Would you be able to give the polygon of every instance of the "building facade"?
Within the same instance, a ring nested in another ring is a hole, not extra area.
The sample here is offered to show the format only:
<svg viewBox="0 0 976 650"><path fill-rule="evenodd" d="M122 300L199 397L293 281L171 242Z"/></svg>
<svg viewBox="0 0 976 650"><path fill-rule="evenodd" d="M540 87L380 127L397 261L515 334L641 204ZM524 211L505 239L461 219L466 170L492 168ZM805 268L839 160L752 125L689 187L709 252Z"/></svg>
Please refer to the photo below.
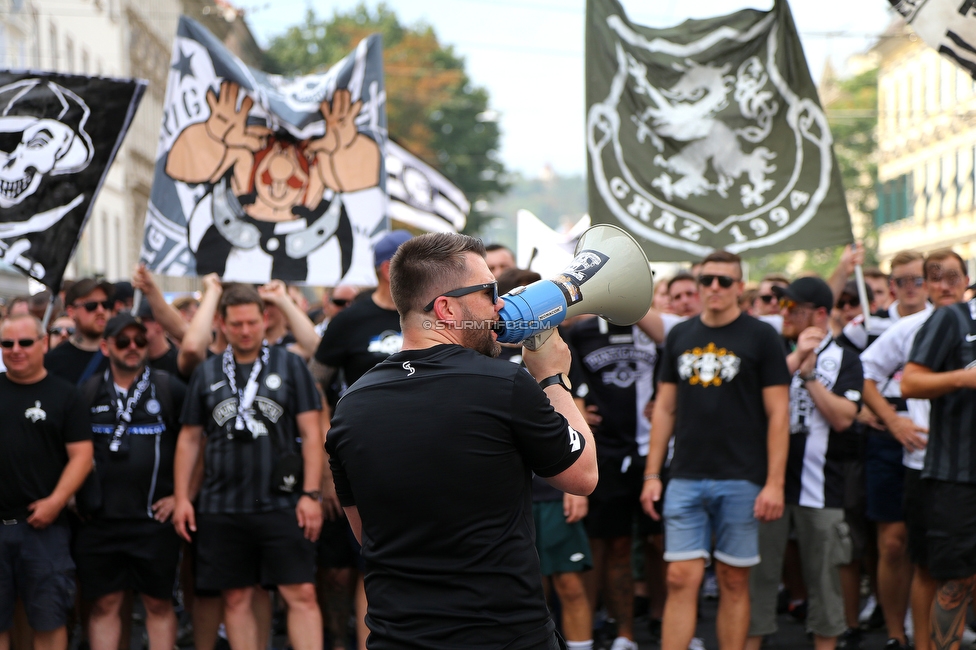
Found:
<svg viewBox="0 0 976 650"><path fill-rule="evenodd" d="M969 74L920 40L899 20L892 25L874 48L879 56L878 99L878 208L874 216L879 236L879 259L889 259L897 251L908 249L924 252L951 246L974 268L976 257L976 101L976 84Z"/></svg>

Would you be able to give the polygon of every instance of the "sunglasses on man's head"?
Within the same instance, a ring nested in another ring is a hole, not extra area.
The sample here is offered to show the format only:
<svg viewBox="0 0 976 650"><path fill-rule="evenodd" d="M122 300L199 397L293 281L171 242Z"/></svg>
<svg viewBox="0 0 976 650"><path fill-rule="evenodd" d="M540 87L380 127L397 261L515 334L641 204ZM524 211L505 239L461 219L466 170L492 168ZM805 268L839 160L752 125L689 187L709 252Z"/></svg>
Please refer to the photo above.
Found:
<svg viewBox="0 0 976 650"><path fill-rule="evenodd" d="M736 281L734 278L724 275L703 274L698 276L698 282L702 287L711 287L713 283L717 279L721 288L730 288Z"/></svg>
<svg viewBox="0 0 976 650"><path fill-rule="evenodd" d="M138 334L132 337L123 334L115 337L114 343L117 349L122 350L129 348L133 342L137 348L143 348L147 346L148 342L147 338L143 334Z"/></svg>
<svg viewBox="0 0 976 650"><path fill-rule="evenodd" d="M0 340L0 347L7 349L12 349L15 343L17 344L22 348L31 348L39 338L33 339L29 338L27 339L4 339Z"/></svg>
<svg viewBox="0 0 976 650"><path fill-rule="evenodd" d="M499 298L497 286L497 282L491 282L482 284L474 285L453 290L441 294L431 301L424 307L424 311L428 312L432 310L437 298L442 297L459 297L481 291L491 291L490 296L493 305L496 304Z"/></svg>
<svg viewBox="0 0 976 650"><path fill-rule="evenodd" d="M912 286L918 288L922 287L925 281L923 277L917 276L901 276L903 277L892 278L892 280L897 287L902 288L910 287Z"/></svg>
<svg viewBox="0 0 976 650"><path fill-rule="evenodd" d="M843 309L847 307L851 307L855 308L860 306L860 300L856 296L851 298L842 298L836 302L836 307L839 309Z"/></svg>
<svg viewBox="0 0 976 650"><path fill-rule="evenodd" d="M111 311L115 305L114 301L107 300L103 301L88 301L81 303L73 303L72 306L76 308L83 308L89 312L93 312L97 310L98 306L102 306L104 310Z"/></svg>

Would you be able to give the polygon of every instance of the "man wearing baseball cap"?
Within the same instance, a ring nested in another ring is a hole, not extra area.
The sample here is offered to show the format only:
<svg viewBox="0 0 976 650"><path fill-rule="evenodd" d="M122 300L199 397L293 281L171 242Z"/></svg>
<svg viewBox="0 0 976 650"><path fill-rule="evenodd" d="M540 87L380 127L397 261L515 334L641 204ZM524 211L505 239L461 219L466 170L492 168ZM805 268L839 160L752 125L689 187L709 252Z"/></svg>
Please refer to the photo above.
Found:
<svg viewBox="0 0 976 650"><path fill-rule="evenodd" d="M785 288L774 286L773 291L779 297L783 323L782 333L793 349L787 357L787 364L793 375L790 387L790 447L786 471L784 516L779 520L760 524L760 564L750 573L750 591L753 602L747 650L759 650L762 636L776 632L776 603L784 553L791 526L796 530L805 582L810 593L807 627L815 635L815 648L831 646L846 627L839 568L850 561L851 541L843 510L843 479L841 462L827 451L837 449L843 431L851 426L860 406L863 377L860 361L856 353L837 344L829 332L830 312L834 304L833 294L826 282L816 277L802 277Z"/></svg>
<svg viewBox="0 0 976 650"><path fill-rule="evenodd" d="M124 592L130 589L141 594L146 613L146 628L151 648L167 648L175 645L177 625L171 597L180 555L180 541L169 521L174 508L173 466L180 414L187 389L179 380L165 372L148 368L149 351L146 325L126 311L108 320L99 349L109 361L109 367L83 383L82 392L89 409L96 461L95 478L102 496L100 506L80 528L75 541L75 554L82 597L93 602L89 636L93 650L118 648L122 627L120 615Z"/></svg>

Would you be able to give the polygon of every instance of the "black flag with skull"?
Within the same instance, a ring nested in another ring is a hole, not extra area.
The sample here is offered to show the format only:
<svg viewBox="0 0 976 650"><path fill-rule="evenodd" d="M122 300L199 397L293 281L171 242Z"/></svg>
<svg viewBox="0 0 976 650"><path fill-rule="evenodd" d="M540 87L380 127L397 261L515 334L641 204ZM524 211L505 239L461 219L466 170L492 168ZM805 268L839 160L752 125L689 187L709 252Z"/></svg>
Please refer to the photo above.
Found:
<svg viewBox="0 0 976 650"><path fill-rule="evenodd" d="M0 259L44 284L56 292L92 206L145 89L145 82L68 75L0 72Z"/></svg>

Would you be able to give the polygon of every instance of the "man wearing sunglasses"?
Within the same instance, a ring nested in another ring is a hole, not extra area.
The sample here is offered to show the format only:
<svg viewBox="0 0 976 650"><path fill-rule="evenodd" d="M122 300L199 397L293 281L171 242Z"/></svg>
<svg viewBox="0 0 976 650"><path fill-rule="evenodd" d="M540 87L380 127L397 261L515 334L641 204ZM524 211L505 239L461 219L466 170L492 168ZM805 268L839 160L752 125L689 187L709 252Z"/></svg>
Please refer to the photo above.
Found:
<svg viewBox="0 0 976 650"><path fill-rule="evenodd" d="M90 377L103 372L108 366L108 359L100 352L100 345L107 321L112 315L114 285L105 281L99 282L92 278L85 278L74 283L65 294L66 313L75 321L75 333L66 344L49 351L45 358L45 367L53 374L75 384L81 384Z"/></svg>
<svg viewBox="0 0 976 650"><path fill-rule="evenodd" d="M62 510L92 469L92 443L87 409L78 388L47 372L43 363L48 340L39 320L29 314L6 318L0 325L0 349L7 371L0 375L0 540L0 647L9 648L14 605L18 597L23 600L29 625L34 631L34 645L40 648L67 648L66 621L74 603L74 565L70 552L70 529Z"/></svg>
<svg viewBox="0 0 976 650"><path fill-rule="evenodd" d="M75 540L75 555L83 599L93 602L88 636L93 650L117 649L122 631L120 612L126 589L140 593L146 612L146 628L151 650L172 648L176 641L177 623L172 604L172 588L176 578L181 543L169 520L174 509L173 466L180 414L187 389L173 375L148 368L149 345L146 326L126 311L108 320L100 349L109 360L109 368L85 382L81 388L90 411L96 463L96 477L102 497L101 507L80 527Z"/></svg>
<svg viewBox="0 0 976 650"><path fill-rule="evenodd" d="M814 647L819 650L834 647L838 636L846 629L839 566L850 562L851 548L850 534L844 519L844 486L842 462L834 452L843 445L843 434L852 424L860 406L863 377L860 361L854 352L839 345L829 334L829 314L834 302L830 286L818 277L802 277L780 291L784 338L795 343L795 348L786 359L793 374L789 390L789 458L786 471L786 509L783 519L763 524L760 531L760 564L749 577L753 600L747 649L758 650L763 636L776 632L776 604L785 550L791 527L796 531L805 583L810 594L807 627L814 633Z"/></svg>
<svg viewBox="0 0 976 650"><path fill-rule="evenodd" d="M566 382L571 353L557 332L537 351L522 352L527 371L500 358L495 328L502 305L480 241L459 234L425 234L402 244L390 266L391 290L403 323L404 349L365 374L340 399L327 442L337 493L357 538L362 539L367 575L369 642L370 648L557 648L562 647L544 600L531 508L531 471L563 491L586 496L597 482L594 442Z"/></svg>
<svg viewBox="0 0 976 650"><path fill-rule="evenodd" d="M748 583L749 569L759 563L759 521L774 521L782 515L787 443L787 388L789 377L780 340L774 328L740 311L739 300L743 290L741 258L725 251L715 251L703 259L698 280L703 308L702 314L675 325L667 335L660 364L660 377L651 424L651 439L641 496L642 507L654 520L661 517L653 505L662 495L661 473L670 440L674 435L674 452L664 504L665 550L668 590L662 625L662 650L686 650L694 635L699 590L707 561L714 557L720 596L717 622L722 649L739 650L745 645L750 606ZM713 553L712 532L716 540Z"/></svg>

